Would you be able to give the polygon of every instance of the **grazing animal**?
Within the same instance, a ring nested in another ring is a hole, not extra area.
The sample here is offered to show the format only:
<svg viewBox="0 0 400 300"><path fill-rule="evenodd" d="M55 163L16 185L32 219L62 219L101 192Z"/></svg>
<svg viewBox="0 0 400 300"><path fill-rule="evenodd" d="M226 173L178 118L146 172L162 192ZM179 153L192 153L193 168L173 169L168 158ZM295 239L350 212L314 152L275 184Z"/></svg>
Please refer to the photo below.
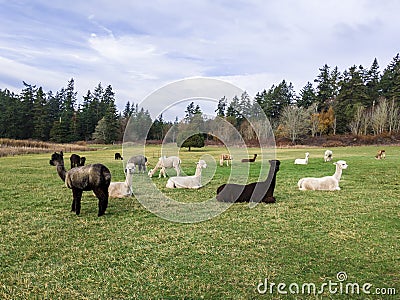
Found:
<svg viewBox="0 0 400 300"><path fill-rule="evenodd" d="M160 157L156 165L153 169L149 170L148 175L150 177L152 177L157 170L160 169L159 177L160 179L163 174L164 178L166 177L166 173L165 169L168 168L172 168L176 170L177 176L179 176L180 172L180 166L181 162L180 158L176 156L172 156L168 157L162 156L164 157Z"/></svg>
<svg viewBox="0 0 400 300"><path fill-rule="evenodd" d="M120 153L115 153L114 158L116 160L123 160L123 158Z"/></svg>
<svg viewBox="0 0 400 300"><path fill-rule="evenodd" d="M145 173L146 169L147 161L147 157L146 157L142 155L138 155L134 156L133 155L130 159L129 157L128 163L131 163L135 165L135 168L137 168L139 173L141 173L139 172Z"/></svg>
<svg viewBox="0 0 400 300"><path fill-rule="evenodd" d="M92 190L99 200L98 205L98 216L103 216L108 205L108 190L111 180L111 174L108 168L101 164L92 164L85 166L75 167L68 171L67 172L64 165L63 152L58 153L56 152L52 154L50 161L50 165L56 166L56 169L59 176L65 183L68 188L72 189L73 197L72 208L70 209L78 215L80 214L81 206L81 199L83 191L88 191Z"/></svg>
<svg viewBox="0 0 400 300"><path fill-rule="evenodd" d="M123 182L111 182L108 189L110 199L111 198L121 198L128 197L132 195L132 184L133 174L135 170L135 165L132 163L127 163L125 170L126 178L127 179Z"/></svg>
<svg viewBox="0 0 400 300"><path fill-rule="evenodd" d="M81 157L80 156L76 154L72 154L70 157L71 169L75 167L81 166L80 165L81 161Z"/></svg>
<svg viewBox="0 0 400 300"><path fill-rule="evenodd" d="M243 159L242 158L241 162L254 162L256 159L257 158L257 154L254 154L253 158Z"/></svg>
<svg viewBox="0 0 400 300"><path fill-rule="evenodd" d="M333 191L340 190L339 183L342 173L342 169L347 169L348 165L347 165L346 161L340 160L332 164L336 165L336 169L335 173L331 176L327 176L319 178L313 178L309 177L303 178L298 181L298 186L299 190L322 190Z"/></svg>
<svg viewBox="0 0 400 300"><path fill-rule="evenodd" d="M324 154L324 162L330 162L333 158L333 152L330 150L326 150Z"/></svg>
<svg viewBox="0 0 400 300"><path fill-rule="evenodd" d="M235 184L224 184L218 187L216 199L221 202L255 202L274 203L277 201L273 195L276 183L276 175L279 170L280 162L279 160L270 160L270 168L269 173L266 180L261 182L256 182L245 185Z"/></svg>
<svg viewBox="0 0 400 300"><path fill-rule="evenodd" d="M191 176L177 176L169 178L166 185L167 188L182 188L197 189L201 187L202 187L201 180L201 175L202 169L207 167L206 161L202 160L198 160L196 168L195 175Z"/></svg>
<svg viewBox="0 0 400 300"><path fill-rule="evenodd" d="M385 150L381 149L383 150L378 150L377 154L376 154L375 158L379 160L381 159L385 159L386 158L386 154Z"/></svg>
<svg viewBox="0 0 400 300"><path fill-rule="evenodd" d="M308 164L309 155L310 155L307 151L305 154L305 158L303 159L299 158L295 159L294 165L295 164L305 165Z"/></svg>
<svg viewBox="0 0 400 300"><path fill-rule="evenodd" d="M223 166L225 160L227 166L229 166L229 162L233 163L232 162L232 156L229 154L221 154L220 157L220 166Z"/></svg>
<svg viewBox="0 0 400 300"><path fill-rule="evenodd" d="M80 160L80 166L84 166L86 161L86 157L81 157Z"/></svg>

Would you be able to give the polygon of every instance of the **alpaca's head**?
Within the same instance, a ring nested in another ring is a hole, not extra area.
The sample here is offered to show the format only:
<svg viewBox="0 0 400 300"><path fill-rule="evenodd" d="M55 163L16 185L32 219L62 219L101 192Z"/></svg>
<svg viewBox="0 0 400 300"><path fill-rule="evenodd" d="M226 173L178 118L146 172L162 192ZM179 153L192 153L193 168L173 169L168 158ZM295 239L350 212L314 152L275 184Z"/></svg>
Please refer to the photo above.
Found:
<svg viewBox="0 0 400 300"><path fill-rule="evenodd" d="M125 171L126 175L131 174L133 174L135 170L135 165L132 163L128 163L126 166Z"/></svg>
<svg viewBox="0 0 400 300"><path fill-rule="evenodd" d="M86 161L86 158L85 157L81 157L80 160L80 166L84 166Z"/></svg>
<svg viewBox="0 0 400 300"><path fill-rule="evenodd" d="M204 160L200 160L197 162L197 166L200 168L206 168L207 166L206 162Z"/></svg>
<svg viewBox="0 0 400 300"><path fill-rule="evenodd" d="M348 165L347 165L346 161L342 160L340 160L334 163L334 164L340 168L341 169L347 169Z"/></svg>
<svg viewBox="0 0 400 300"><path fill-rule="evenodd" d="M59 165L63 165L64 163L63 157L63 153L62 150L60 153L54 152L52 155L49 163L51 163L49 164L55 166Z"/></svg>
<svg viewBox="0 0 400 300"><path fill-rule="evenodd" d="M280 161L278 160L269 160L269 162L271 166L271 168L274 168L277 173L279 171Z"/></svg>

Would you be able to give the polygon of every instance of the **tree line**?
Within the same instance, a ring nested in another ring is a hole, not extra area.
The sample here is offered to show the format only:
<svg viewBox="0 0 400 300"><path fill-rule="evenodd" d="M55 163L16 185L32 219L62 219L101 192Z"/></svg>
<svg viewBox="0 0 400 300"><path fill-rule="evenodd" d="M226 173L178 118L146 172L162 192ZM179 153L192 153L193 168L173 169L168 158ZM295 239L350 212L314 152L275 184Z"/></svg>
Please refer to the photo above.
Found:
<svg viewBox="0 0 400 300"><path fill-rule="evenodd" d="M289 138L294 142L303 137L309 136L352 133L358 135L381 134L386 132L393 133L400 133L400 56L398 53L381 73L377 59L374 59L369 68L355 65L342 72L325 64L313 82L309 82L296 94L293 85L285 80L259 92L252 98L246 92L231 99L224 97L219 100L216 110L216 115L232 124L242 135L245 140L254 139L254 130L250 129L249 118L257 118L262 111L268 117L276 135ZM136 126L144 129L143 138L162 141L166 136L173 141L179 140L179 128L187 128L190 120L196 120L196 128L200 128L198 122L205 122L200 107L192 103L187 107L185 119L179 121L177 117L174 122L164 120L162 114L152 121L149 111L128 100L123 111L119 112L115 104L116 100L111 84L105 87L100 83L91 91L89 90L82 100L78 102L74 79L70 79L65 87L55 93L51 91L46 92L40 87L23 82L24 87L18 95L6 89L0 91L0 137L18 139L32 139L44 141L69 142L94 140L103 143L111 143L122 140L129 119L131 126ZM175 132L171 135L167 135L171 128Z"/></svg>

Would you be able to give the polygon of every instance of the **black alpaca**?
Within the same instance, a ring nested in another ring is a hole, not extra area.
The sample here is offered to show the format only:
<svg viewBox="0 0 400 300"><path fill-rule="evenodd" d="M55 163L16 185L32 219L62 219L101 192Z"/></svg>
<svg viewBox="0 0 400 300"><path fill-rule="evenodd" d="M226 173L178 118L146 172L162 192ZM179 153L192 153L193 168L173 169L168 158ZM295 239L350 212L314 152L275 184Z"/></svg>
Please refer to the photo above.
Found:
<svg viewBox="0 0 400 300"><path fill-rule="evenodd" d="M84 166L86 161L86 157L81 157L80 160L80 165L78 166Z"/></svg>
<svg viewBox="0 0 400 300"><path fill-rule="evenodd" d="M115 157L114 155L115 159L116 160L120 160L118 159L123 160L123 158L120 153L115 153Z"/></svg>
<svg viewBox="0 0 400 300"><path fill-rule="evenodd" d="M99 200L98 205L98 216L103 216L108 205L108 190L111 180L111 174L108 168L101 164L93 164L73 168L67 172L64 166L63 152L57 153L56 152L52 154L50 161L50 165L56 166L57 172L60 177L65 183L68 188L72 189L73 197L72 206L71 210L78 215L80 214L81 206L81 199L83 191L88 191L92 190Z"/></svg>
<svg viewBox="0 0 400 300"><path fill-rule="evenodd" d="M254 162L256 160L257 156L257 154L254 154L254 157L249 159L242 159L241 162Z"/></svg>
<svg viewBox="0 0 400 300"><path fill-rule="evenodd" d="M268 176L266 180L261 182L256 182L245 185L235 184L224 184L218 187L216 199L221 202L255 202L274 203L277 201L273 195L276 183L276 174L279 170L280 162L279 160L270 160L270 168Z"/></svg>
<svg viewBox="0 0 400 300"><path fill-rule="evenodd" d="M77 167L81 166L81 158L80 156L76 154L72 154L70 157L71 169L75 167Z"/></svg>

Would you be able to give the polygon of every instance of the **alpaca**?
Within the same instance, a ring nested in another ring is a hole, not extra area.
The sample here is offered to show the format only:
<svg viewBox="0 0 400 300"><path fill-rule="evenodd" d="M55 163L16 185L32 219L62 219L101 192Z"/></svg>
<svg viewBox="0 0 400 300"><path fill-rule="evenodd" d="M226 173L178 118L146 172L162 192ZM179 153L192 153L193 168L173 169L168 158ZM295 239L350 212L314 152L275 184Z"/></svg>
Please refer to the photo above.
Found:
<svg viewBox="0 0 400 300"><path fill-rule="evenodd" d="M75 167L81 166L80 165L81 158L80 156L76 154L72 154L70 157L71 169Z"/></svg>
<svg viewBox="0 0 400 300"><path fill-rule="evenodd" d="M202 168L206 168L207 166L206 162L203 160L198 160L196 168L195 175L191 176L177 176L169 178L167 183L166 186L168 188L184 188L197 189L201 187L202 187L201 180L201 176Z"/></svg>
<svg viewBox="0 0 400 300"><path fill-rule="evenodd" d="M118 159L123 160L123 158L120 153L115 153L114 158L116 160L120 160Z"/></svg>
<svg viewBox="0 0 400 300"><path fill-rule="evenodd" d="M229 154L221 154L220 157L220 166L223 166L224 162L225 161L226 161L226 165L229 166L229 161L230 161L232 165L232 156Z"/></svg>
<svg viewBox="0 0 400 300"><path fill-rule="evenodd" d="M340 190L339 183L342 173L342 169L347 169L348 165L347 165L346 161L340 160L332 164L336 165L336 169L335 173L331 176L327 176L319 178L311 178L309 177L300 179L298 182L298 186L299 190L326 190L331 191Z"/></svg>
<svg viewBox="0 0 400 300"><path fill-rule="evenodd" d="M257 156L257 153L256 155L255 153L253 158L243 159L242 158L241 162L254 162L256 160Z"/></svg>
<svg viewBox="0 0 400 300"><path fill-rule="evenodd" d="M133 174L135 170L135 165L131 163L127 163L125 170L126 178L127 179L123 182L111 182L108 189L109 197L112 198L119 198L128 197L132 195L132 184Z"/></svg>
<svg viewBox="0 0 400 300"><path fill-rule="evenodd" d="M332 160L333 156L333 152L330 150L326 150L324 154L324 162L328 162Z"/></svg>
<svg viewBox="0 0 400 300"><path fill-rule="evenodd" d="M133 155L130 159L129 157L128 163L131 163L135 165L135 167L138 166L138 172L141 173L139 172L145 173L146 171L146 167L148 163L147 162L147 157L146 157L142 155L138 155L134 156Z"/></svg>
<svg viewBox="0 0 400 300"><path fill-rule="evenodd" d="M276 183L276 175L279 170L280 162L279 160L269 160L270 168L268 176L266 180L261 182L256 182L245 185L235 184L224 184L218 187L216 199L221 202L255 202L274 203L277 201L273 195Z"/></svg>
<svg viewBox="0 0 400 300"><path fill-rule="evenodd" d="M166 177L166 173L165 169L168 168L174 168L176 171L178 177L180 173L180 166L181 162L180 158L176 156L174 156L166 157L164 156L159 158L159 160L156 165L153 169L149 170L148 175L150 177L152 177L157 170L160 169L159 177L160 179L163 174L164 178Z"/></svg>
<svg viewBox="0 0 400 300"><path fill-rule="evenodd" d="M56 152L52 154L50 161L50 165L56 166L57 172L59 176L65 183L68 188L72 189L73 196L72 211L79 215L81 207L81 199L83 191L93 190L93 191L99 200L98 205L98 216L103 216L108 205L108 189L111 179L111 174L108 168L101 164L93 164L73 168L67 172L64 166L63 152L58 153Z"/></svg>
<svg viewBox="0 0 400 300"><path fill-rule="evenodd" d="M381 149L383 150L378 150L377 154L376 154L375 158L379 160L381 159L385 159L386 158L386 154L385 150Z"/></svg>
<svg viewBox="0 0 400 300"><path fill-rule="evenodd" d="M308 164L308 159L310 154L307 151L305 154L305 158L303 159L297 158L294 163L295 164L299 164L304 165Z"/></svg>

